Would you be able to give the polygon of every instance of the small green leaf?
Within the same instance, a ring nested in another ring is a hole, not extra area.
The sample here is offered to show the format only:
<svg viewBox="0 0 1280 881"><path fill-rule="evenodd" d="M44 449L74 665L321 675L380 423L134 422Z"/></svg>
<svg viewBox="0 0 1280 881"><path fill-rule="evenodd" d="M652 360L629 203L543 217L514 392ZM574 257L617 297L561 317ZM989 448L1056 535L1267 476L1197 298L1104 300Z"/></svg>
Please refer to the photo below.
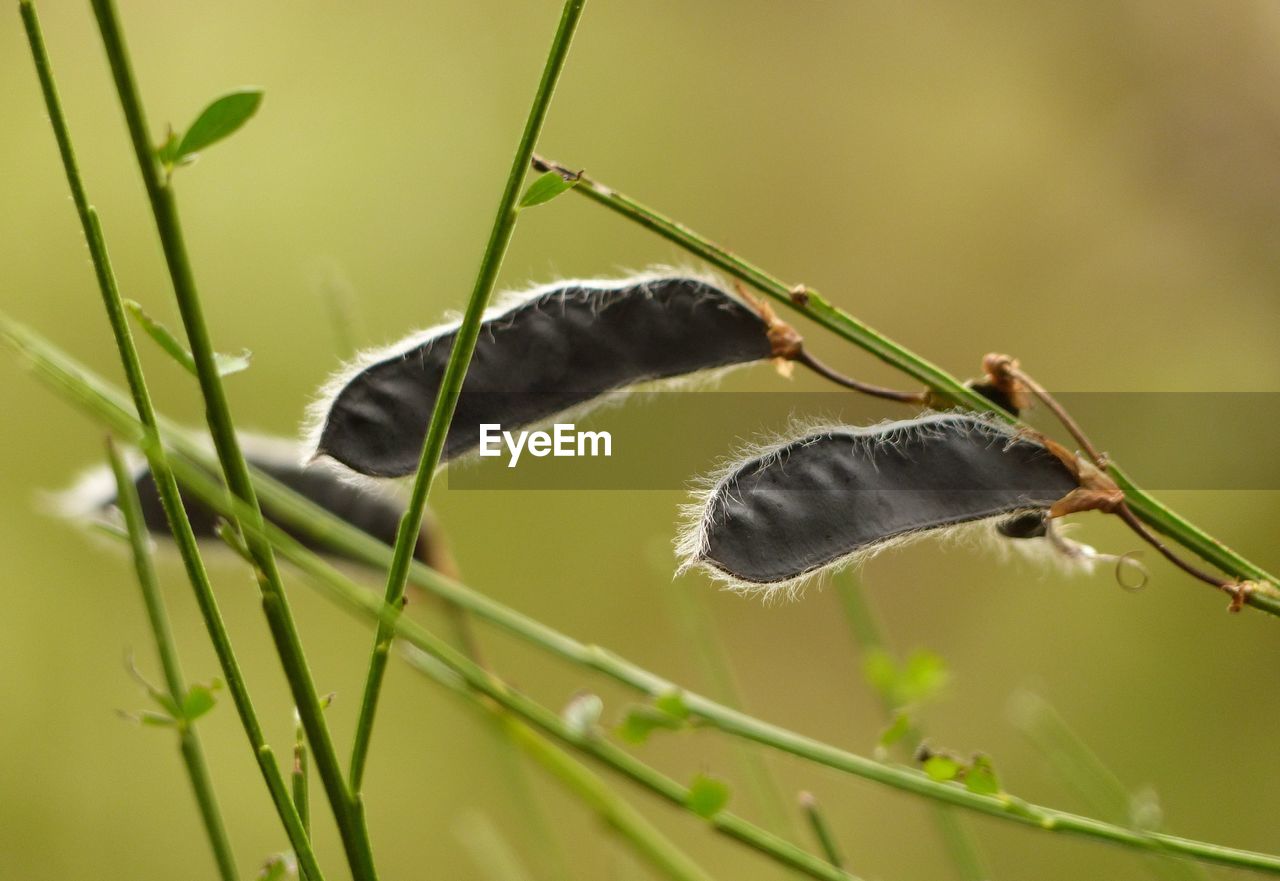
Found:
<svg viewBox="0 0 1280 881"><path fill-rule="evenodd" d="M678 730L684 727L685 720L655 706L643 705L632 705L628 710L617 730L618 735L623 739L634 744L644 743L652 732L659 729L670 730Z"/></svg>
<svg viewBox="0 0 1280 881"><path fill-rule="evenodd" d="M256 89L247 89L231 92L216 99L203 110L181 138L179 144L172 151L173 165L227 137L240 128L257 110L263 98L263 91Z"/></svg>
<svg viewBox="0 0 1280 881"><path fill-rule="evenodd" d="M552 170L545 173L532 182L527 188L520 201L518 207L523 209L546 203L572 188L580 181L578 176L566 176L557 171Z"/></svg>
<svg viewBox="0 0 1280 881"><path fill-rule="evenodd" d="M952 757L940 754L935 754L924 760L923 769L928 776L935 780L942 781L948 781L955 780L959 775L962 769L962 765Z"/></svg>
<svg viewBox="0 0 1280 881"><path fill-rule="evenodd" d="M928 651L923 650L912 653L901 672L899 687L899 696L903 703L914 703L934 697L949 681L950 675L945 662L938 654Z"/></svg>
<svg viewBox="0 0 1280 881"><path fill-rule="evenodd" d="M154 711L144 710L136 716L137 721L143 725L155 727L173 727L177 725L177 721L174 717L167 714Z"/></svg>
<svg viewBox="0 0 1280 881"><path fill-rule="evenodd" d="M168 354L193 376L199 374L193 357L166 326L149 315L140 304L133 300L124 300L124 305L147 334ZM226 376L243 371L249 367L252 353L243 349L240 353L234 355L214 354L215 363L219 376Z"/></svg>
<svg viewBox="0 0 1280 881"><path fill-rule="evenodd" d="M874 650L864 655L863 666L865 679L895 708L924 701L933 697L946 685L950 675L942 658L933 652L925 651L916 651L901 665L889 654L882 650Z"/></svg>
<svg viewBox="0 0 1280 881"><path fill-rule="evenodd" d="M997 795L1001 791L995 769L990 757L983 754L976 754L964 776L965 785L968 790L975 793L985 795Z"/></svg>
<svg viewBox="0 0 1280 881"><path fill-rule="evenodd" d="M706 775L698 774L691 783L686 799L686 806L701 817L709 819L719 812L728 802L730 795L729 787L723 782Z"/></svg>
<svg viewBox="0 0 1280 881"><path fill-rule="evenodd" d="M207 686L197 684L190 687L183 701L182 716L188 722L192 722L209 712L215 706L216 702L213 692L222 686L220 681L215 679Z"/></svg>
<svg viewBox="0 0 1280 881"><path fill-rule="evenodd" d="M886 652L879 650L873 650L866 653L863 660L863 669L865 680L883 696L892 700L896 700L896 691L899 678L899 672L895 660Z"/></svg>
<svg viewBox="0 0 1280 881"><path fill-rule="evenodd" d="M878 744L882 748L887 748L901 741L911 729L910 717L905 713L900 712L895 715L890 725L881 733Z"/></svg>
<svg viewBox="0 0 1280 881"><path fill-rule="evenodd" d="M681 720L688 719L690 712L684 700L683 693L678 690L672 690L659 695L654 701L654 707L675 718Z"/></svg>
<svg viewBox="0 0 1280 881"><path fill-rule="evenodd" d="M599 696L589 693L579 695L572 699L562 712L562 717L565 723L576 736L582 737L594 735L603 712L603 701Z"/></svg>
<svg viewBox="0 0 1280 881"><path fill-rule="evenodd" d="M197 372L194 360L190 354L164 325L151 317L135 300L125 299L124 305L147 334L169 355L193 375Z"/></svg>
<svg viewBox="0 0 1280 881"><path fill-rule="evenodd" d="M172 168L177 161L177 151L179 143L178 135L169 127L166 139L156 150L157 159L167 168Z"/></svg>

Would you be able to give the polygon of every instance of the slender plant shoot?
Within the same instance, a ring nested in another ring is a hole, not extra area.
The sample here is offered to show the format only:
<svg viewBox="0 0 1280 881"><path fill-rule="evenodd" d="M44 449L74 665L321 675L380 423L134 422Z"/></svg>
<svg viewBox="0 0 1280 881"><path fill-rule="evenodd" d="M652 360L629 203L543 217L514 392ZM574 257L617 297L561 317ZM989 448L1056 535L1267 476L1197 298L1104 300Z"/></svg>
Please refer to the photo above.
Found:
<svg viewBox="0 0 1280 881"><path fill-rule="evenodd" d="M348 792L270 544L255 538L263 522L250 474L236 435L234 423L186 246L171 177L163 170L150 141L150 131L114 0L92 0L92 6L151 209L197 374L209 428L228 489L246 503L246 511L257 531L243 529L263 598L263 608L279 658L312 747L314 761L337 825L349 866L357 881L376 881L377 876L364 819L363 803L355 792Z"/></svg>
<svg viewBox="0 0 1280 881"><path fill-rule="evenodd" d="M129 387L131 405L143 430L137 441L148 441L146 450L176 543L208 633L252 751L278 815L293 848L310 881L322 881L322 875L307 836L288 793L273 752L267 744L189 522L182 505L177 484L159 440L159 424L130 329L97 212L89 203L34 4L23 1L19 7L67 181L92 261L95 277Z"/></svg>
<svg viewBox="0 0 1280 881"><path fill-rule="evenodd" d="M420 451L413 488L402 521L386 583L385 600L392 608L400 605L435 472L441 460L455 410L482 327L484 315L515 226L521 187L586 0L566 0L562 14L508 177L470 299L456 333ZM354 741L349 778L350 790L357 794L360 790L382 682L394 632L381 622L375 636Z"/></svg>
<svg viewBox="0 0 1280 881"><path fill-rule="evenodd" d="M109 468L117 487L118 509L123 515L132 551L135 569L165 680L173 725L178 735L180 749L221 878L225 881L236 881L238 873L199 737L194 727L195 712L189 710L191 696L200 693L188 689L185 683L164 602L148 546L149 541L141 503L133 488L128 469L120 452L112 443L108 442Z"/></svg>

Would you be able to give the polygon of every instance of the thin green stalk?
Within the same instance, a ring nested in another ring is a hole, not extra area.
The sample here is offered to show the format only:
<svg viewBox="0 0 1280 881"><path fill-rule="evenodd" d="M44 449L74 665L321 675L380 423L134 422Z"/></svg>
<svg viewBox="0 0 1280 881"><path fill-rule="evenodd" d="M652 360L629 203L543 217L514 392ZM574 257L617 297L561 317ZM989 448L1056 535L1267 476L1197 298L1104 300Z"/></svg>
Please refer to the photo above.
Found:
<svg viewBox="0 0 1280 881"><path fill-rule="evenodd" d="M313 851L287 793L278 764L265 738L236 657L172 472L161 447L157 444L148 458L166 517L233 702L273 802L300 863L310 873L311 881L323 879ZM146 432L158 435L157 419L125 313L97 213L88 202L36 11L31 2L21 2L20 9L45 102L76 211L80 219L98 285L130 391L132 406Z"/></svg>
<svg viewBox="0 0 1280 881"><path fill-rule="evenodd" d="M113 0L91 0L141 175L144 182L197 373L208 425L228 488L246 503L242 513L248 524L237 518L255 563L265 616L294 700L312 748L315 763L333 813L351 872L358 881L375 881L376 875L360 797L347 789L270 545L258 537L260 531L244 527L262 526L262 517L252 482L236 433L185 244L171 180L163 174L150 142L144 109Z"/></svg>
<svg viewBox="0 0 1280 881"><path fill-rule="evenodd" d="M673 583L671 589L688 642L692 645L711 686L714 697L721 702L739 709L744 707L738 686L724 649L699 597L679 584ZM746 744L738 744L737 754L755 800L766 815L770 826L794 837L797 831L793 816L782 794L781 787L757 749Z"/></svg>
<svg viewBox="0 0 1280 881"><path fill-rule="evenodd" d="M521 843L536 862L535 876L558 881L569 881L577 875L566 856L560 832L549 819L532 784L528 767L521 754L516 740L499 719L490 714L485 721L490 723L493 750L498 763L497 772L510 789L512 801L523 814L523 827L524 837ZM464 652L470 660L475 660L470 653Z"/></svg>
<svg viewBox="0 0 1280 881"><path fill-rule="evenodd" d="M469 811L454 821L452 831L455 837L466 848L477 871L477 881L534 881L534 876L529 873L519 855L488 814L478 811Z"/></svg>
<svg viewBox="0 0 1280 881"><path fill-rule="evenodd" d="M959 875L965 881L985 881L992 876L978 844L964 819L956 815L954 809L940 805L934 805L934 819L947 852ZM864 658L875 652L888 652L887 644L861 584L853 576L845 575L838 580L838 589L847 621ZM902 708L894 704L887 693L878 692L886 721L891 720ZM914 746L923 740L923 735L916 724L911 724L905 739Z"/></svg>
<svg viewBox="0 0 1280 881"><path fill-rule="evenodd" d="M1133 796L1120 780L1067 723L1047 700L1029 692L1023 692L1015 696L1011 706L1010 715L1015 726L1037 747L1063 779L1084 801L1091 811L1112 822L1139 827L1139 832L1151 827L1141 825L1135 815ZM1208 881L1208 874L1203 868L1194 864L1153 856L1149 863L1152 874L1167 881Z"/></svg>
<svg viewBox="0 0 1280 881"><path fill-rule="evenodd" d="M411 582L453 602L506 631L584 669L593 670L654 698L679 690L687 707L699 721L726 733L901 791L1044 831L1093 839L1140 851L1186 857L1205 862L1280 875L1280 857L1161 833L1141 833L1111 823L1034 804L1007 794L983 796L952 783L933 780L920 771L863 757L742 713L685 689L599 646L584 644L417 563L410 568ZM36 334L0 315L0 340L18 354L50 388L125 439L148 447L158 443L120 404L119 392ZM289 526L351 558L375 566L387 565L393 550L261 474L254 478L276 521ZM224 493L207 474L208 455L166 423L166 438L176 476L198 497L223 515L234 516L245 503ZM339 575L336 584L315 580L329 596L365 616L394 620L399 637L436 655L434 638ZM684 787L668 788L661 777L645 779L653 771L603 740L576 744L593 752L605 750L625 773L679 803ZM263 534L307 575L332 569L273 524ZM492 697L551 734L559 721L525 707L518 695L504 694ZM736 828L722 813L714 819L718 830L736 837ZM490 681L482 670L477 688L487 694Z"/></svg>
<svg viewBox="0 0 1280 881"><path fill-rule="evenodd" d="M826 300L818 291L803 285L789 285L698 233L582 173L572 190L648 229L818 323L834 333L926 385L939 398L957 406L981 412L989 412L1011 424L1028 427L936 365L872 329ZM1111 463L1107 470L1125 494L1128 505L1144 522L1233 577L1258 582L1258 587L1246 596L1247 605L1280 617L1280 580L1200 529L1139 488L1117 464ZM533 161L535 169L565 171L564 166L537 156Z"/></svg>
<svg viewBox="0 0 1280 881"><path fill-rule="evenodd" d="M815 797L810 792L802 792L800 796L800 805L806 816L816 839L830 863L838 867L843 867L844 862L825 817Z"/></svg>
<svg viewBox="0 0 1280 881"><path fill-rule="evenodd" d="M291 775L291 795L302 825L309 838L311 834L309 784L309 765L305 733L295 712L295 740L293 750L293 765ZM304 881L309 881L305 870L300 868L300 875Z"/></svg>
<svg viewBox="0 0 1280 881"><path fill-rule="evenodd" d="M513 737L506 730L500 719L489 713L484 719L491 724L488 731L500 774L510 787L512 801L521 807L526 815L525 844L532 846L544 877L558 881L569 881L573 876L556 831L548 819L529 781L526 765L522 760ZM446 624L451 630L453 645L472 662L487 669L470 617L465 609L446 599L438 598L444 608Z"/></svg>
<svg viewBox="0 0 1280 881"><path fill-rule="evenodd" d="M303 732L299 728L299 737L295 740L291 792L303 827L310 835L309 785L308 764L306 742L303 736Z"/></svg>
<svg viewBox="0 0 1280 881"><path fill-rule="evenodd" d="M526 725L507 719L504 726L516 742L546 770L593 809L607 825L632 846L641 857L666 876L685 881L710 881L708 874L622 798L617 795L598 777L563 750L556 747Z"/></svg>
<svg viewBox="0 0 1280 881"><path fill-rule="evenodd" d="M480 268L463 318L456 333L426 435L409 501L400 523L394 553L386 580L385 601L392 607L400 605L436 469L440 461L448 431L480 331L481 323L516 223L520 190L586 0L566 0L558 27L505 186ZM360 792L381 685L385 673L393 630L380 624L374 642L354 742L350 771L350 787L353 792Z"/></svg>
<svg viewBox="0 0 1280 881"><path fill-rule="evenodd" d="M593 810L603 822L636 851L640 857L668 877L685 881L709 881L711 877L582 763L497 705L474 694L454 672L432 657L416 649L403 652L405 660L413 667L450 691L466 699L468 704L502 727L511 742L519 747L571 793Z"/></svg>
<svg viewBox="0 0 1280 881"><path fill-rule="evenodd" d="M137 491L125 462L116 447L108 440L107 446L108 458L117 484L117 504L124 516L136 574L169 696L175 707L183 707L187 692L165 606L149 550L150 537L146 528ZM236 881L238 873L198 735L188 719L175 718L181 753L221 878L225 881Z"/></svg>

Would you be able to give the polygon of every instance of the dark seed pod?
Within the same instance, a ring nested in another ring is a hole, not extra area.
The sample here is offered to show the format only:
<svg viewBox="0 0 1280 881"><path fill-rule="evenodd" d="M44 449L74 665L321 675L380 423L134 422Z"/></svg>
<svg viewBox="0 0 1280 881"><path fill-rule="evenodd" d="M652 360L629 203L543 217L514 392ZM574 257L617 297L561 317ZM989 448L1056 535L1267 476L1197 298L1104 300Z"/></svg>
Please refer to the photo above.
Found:
<svg viewBox="0 0 1280 881"><path fill-rule="evenodd" d="M521 294L513 304L496 308L486 316L443 451L444 462L476 449L482 424L498 424L508 431L527 427L588 405L606 393L657 380L665 380L768 359L780 353L779 327L786 327L713 284L696 278L645 276L615 281L565 281ZM386 349L365 354L326 386L311 413L314 454L328 457L363 475L394 478L414 473L458 326L452 324L414 335Z"/></svg>
<svg viewBox="0 0 1280 881"><path fill-rule="evenodd" d="M396 499L376 487L353 484L331 469L299 466L299 450L295 443L285 440L242 435L241 442L249 464L326 510L384 543L394 543L403 507ZM117 500L116 485L108 468L96 468L86 473L74 487L61 495L55 505L59 512L74 519L108 522L115 511ZM127 452L146 527L156 535L169 536L169 527L154 478L144 459L135 451ZM194 533L200 539L214 538L220 516L204 503L183 493L183 502ZM415 554L421 561L438 568L444 552L432 535L429 523L424 526ZM287 529L291 535L313 550L324 552L330 549L299 532ZM271 520L271 508L264 501L264 513Z"/></svg>
<svg viewBox="0 0 1280 881"><path fill-rule="evenodd" d="M996 524L996 530L1000 535L1013 539L1027 539L1044 537L1048 534L1049 524L1046 510L1035 510L1023 512Z"/></svg>
<svg viewBox="0 0 1280 881"><path fill-rule="evenodd" d="M808 576L831 567L858 560L898 542L946 528L997 518L1006 523L1016 516L1019 530L1034 531L1033 520L1079 485L1071 470L1045 446L986 419L964 413L941 413L865 428L827 428L773 446L730 465L712 484L691 515L678 547L685 567L702 564L737 587L770 591L793 587Z"/></svg>

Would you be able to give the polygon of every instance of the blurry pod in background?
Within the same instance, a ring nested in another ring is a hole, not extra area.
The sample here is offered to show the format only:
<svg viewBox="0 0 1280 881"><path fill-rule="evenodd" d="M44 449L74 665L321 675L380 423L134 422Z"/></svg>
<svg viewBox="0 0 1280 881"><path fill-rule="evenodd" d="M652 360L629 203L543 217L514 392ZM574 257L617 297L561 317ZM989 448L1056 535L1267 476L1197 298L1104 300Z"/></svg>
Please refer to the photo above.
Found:
<svg viewBox="0 0 1280 881"><path fill-rule="evenodd" d="M799 431L790 438L744 454L708 479L697 503L689 506L677 546L683 569L699 565L735 589L776 595L795 591L809 578L836 567L857 563L882 550L915 538L943 534L967 525L980 524L987 533L1018 542L1039 542L1065 561L1086 563L1106 558L1059 535L1052 520L1068 497L1078 498L1081 486L1079 472L1045 441L977 415L949 411L866 427L823 427ZM1088 506L1070 505L1071 510L1087 510Z"/></svg>
<svg viewBox="0 0 1280 881"><path fill-rule="evenodd" d="M527 428L598 405L605 395L653 383L677 383L762 361L798 362L850 387L902 401L916 401L922 397L864 386L826 369L805 352L799 334L776 316L768 305L728 291L719 280L695 276L646 273L615 280L562 280L511 295L487 312L443 450L444 463L477 449L481 424L497 424L508 430ZM392 478L413 475L458 327L457 321L411 335L388 347L363 353L322 387L308 417L307 444L316 457L328 458L364 476Z"/></svg>
<svg viewBox="0 0 1280 881"><path fill-rule="evenodd" d="M351 482L331 468L300 466L300 448L293 440L242 433L238 433L248 464L303 497L387 545L394 544L404 506L393 494L379 487ZM86 471L70 488L51 497L52 511L73 521L112 527L117 526L117 488L109 467L99 466ZM133 448L123 450L137 489L146 527L155 535L169 537L169 527L153 476L143 455ZM426 518L414 554L419 561L448 575L454 571L453 561L433 518ZM200 539L215 538L221 518L204 503L183 492L183 502L194 533ZM342 555L332 548L304 533L281 524L287 533L313 551ZM267 520L273 520L270 505L263 503Z"/></svg>

